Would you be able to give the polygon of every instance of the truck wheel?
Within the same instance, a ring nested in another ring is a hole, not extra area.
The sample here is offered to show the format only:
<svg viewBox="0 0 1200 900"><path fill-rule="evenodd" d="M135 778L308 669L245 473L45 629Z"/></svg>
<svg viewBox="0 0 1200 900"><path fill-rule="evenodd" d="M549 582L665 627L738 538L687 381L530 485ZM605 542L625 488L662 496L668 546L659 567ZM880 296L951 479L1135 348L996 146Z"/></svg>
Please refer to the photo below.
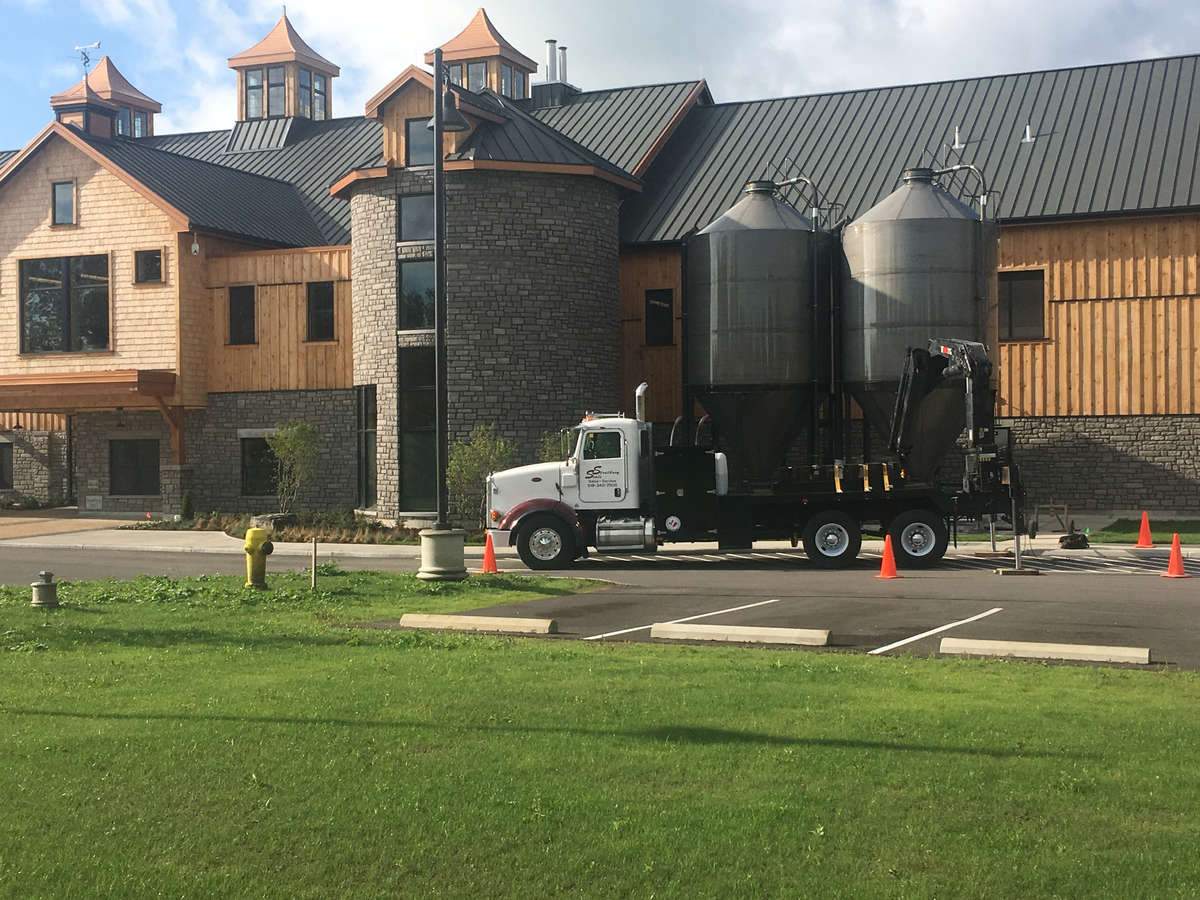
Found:
<svg viewBox="0 0 1200 900"><path fill-rule="evenodd" d="M908 568L924 568L934 565L944 556L949 542L948 533L942 517L932 510L910 510L893 519L888 529L897 565Z"/></svg>
<svg viewBox="0 0 1200 900"><path fill-rule="evenodd" d="M540 515L531 517L521 524L517 534L516 546L521 559L531 570L564 568L572 562L576 554L575 541L570 529L562 520L554 516Z"/></svg>
<svg viewBox="0 0 1200 900"><path fill-rule="evenodd" d="M857 556L861 547L861 526L853 517L838 511L829 511L815 514L810 520L804 531L803 540L806 555L817 565L823 568L843 568L849 565Z"/></svg>

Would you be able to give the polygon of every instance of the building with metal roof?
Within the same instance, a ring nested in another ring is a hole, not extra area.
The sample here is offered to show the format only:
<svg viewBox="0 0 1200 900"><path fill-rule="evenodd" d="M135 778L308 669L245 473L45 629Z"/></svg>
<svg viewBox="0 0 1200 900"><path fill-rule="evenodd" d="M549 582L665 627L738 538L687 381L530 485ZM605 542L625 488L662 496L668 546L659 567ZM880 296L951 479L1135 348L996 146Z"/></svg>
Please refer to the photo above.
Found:
<svg viewBox="0 0 1200 900"><path fill-rule="evenodd" d="M451 424L457 436L491 417L525 454L589 407L621 407L636 384L650 381L650 418L666 424L692 409L681 375L687 348L687 239L734 205L748 180L806 177L816 190L785 195L834 230L880 203L906 167L974 165L987 185L954 173L942 184L998 224L1001 294L995 344L999 412L1014 424L1035 501L1086 507L1198 507L1200 423L1200 189L1196 185L1200 132L1200 55L718 104L705 80L583 91L566 80L566 49L549 42L543 81L530 83L540 66L508 42L482 10L444 47L453 97L470 128L443 146L451 249ZM0 404L10 417L61 416L62 429L45 429L44 459L68 431L102 461L129 421L162 438L154 447L119 443L120 471L100 462L43 476L60 487L0 487L44 498L73 496L100 510L173 509L186 489L221 509L265 508L262 433L284 418L307 418L339 433L325 449L333 479L308 498L313 505L358 506L395 520L428 507L430 350L429 259L432 76L417 65L405 68L353 115L332 118L334 82L342 70L304 42L285 15L259 44L228 59L236 77L238 120L214 132L154 134L158 104L127 81L107 57L78 84L52 98L53 123L21 150L0 152L0 302L8 304L8 345L22 349L0 366ZM480 385L505 385L503 395L479 392Z"/></svg>

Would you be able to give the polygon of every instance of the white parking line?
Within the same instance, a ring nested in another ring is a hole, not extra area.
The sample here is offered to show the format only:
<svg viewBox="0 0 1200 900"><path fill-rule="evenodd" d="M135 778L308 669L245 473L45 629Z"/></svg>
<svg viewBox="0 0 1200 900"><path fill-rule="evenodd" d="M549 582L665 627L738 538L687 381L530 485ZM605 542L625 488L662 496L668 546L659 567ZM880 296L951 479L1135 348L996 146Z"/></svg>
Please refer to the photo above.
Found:
<svg viewBox="0 0 1200 900"><path fill-rule="evenodd" d="M1002 611L1002 608L993 608L977 615L963 620L950 623L876 649L869 651L869 655L877 655L899 647L948 630L986 617Z"/></svg>
<svg viewBox="0 0 1200 900"><path fill-rule="evenodd" d="M726 613L734 612L778 602L780 598L772 599L697 615L678 619L663 623L652 623L645 625L586 637L584 640L595 640L651 629L654 624L677 624Z"/></svg>

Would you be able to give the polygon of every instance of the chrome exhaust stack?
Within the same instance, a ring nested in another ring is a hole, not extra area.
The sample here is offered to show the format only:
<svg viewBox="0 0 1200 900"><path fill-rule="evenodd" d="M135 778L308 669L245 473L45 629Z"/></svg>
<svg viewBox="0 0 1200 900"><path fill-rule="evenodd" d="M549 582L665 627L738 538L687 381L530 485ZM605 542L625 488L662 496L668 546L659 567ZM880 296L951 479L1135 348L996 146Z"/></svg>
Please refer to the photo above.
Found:
<svg viewBox="0 0 1200 900"><path fill-rule="evenodd" d="M637 388L635 392L635 417L637 421L646 422L645 395L648 390L648 382L642 382Z"/></svg>

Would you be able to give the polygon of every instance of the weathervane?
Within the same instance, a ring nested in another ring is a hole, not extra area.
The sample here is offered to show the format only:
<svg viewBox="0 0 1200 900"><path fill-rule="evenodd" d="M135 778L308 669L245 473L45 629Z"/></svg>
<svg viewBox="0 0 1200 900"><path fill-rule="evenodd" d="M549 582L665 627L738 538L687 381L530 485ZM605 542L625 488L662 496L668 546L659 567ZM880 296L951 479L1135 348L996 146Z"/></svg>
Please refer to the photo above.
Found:
<svg viewBox="0 0 1200 900"><path fill-rule="evenodd" d="M74 50L79 53L83 70L85 81L88 73L88 67L90 63L90 55L89 51L100 48L101 42L97 41L87 45L76 46Z"/></svg>

